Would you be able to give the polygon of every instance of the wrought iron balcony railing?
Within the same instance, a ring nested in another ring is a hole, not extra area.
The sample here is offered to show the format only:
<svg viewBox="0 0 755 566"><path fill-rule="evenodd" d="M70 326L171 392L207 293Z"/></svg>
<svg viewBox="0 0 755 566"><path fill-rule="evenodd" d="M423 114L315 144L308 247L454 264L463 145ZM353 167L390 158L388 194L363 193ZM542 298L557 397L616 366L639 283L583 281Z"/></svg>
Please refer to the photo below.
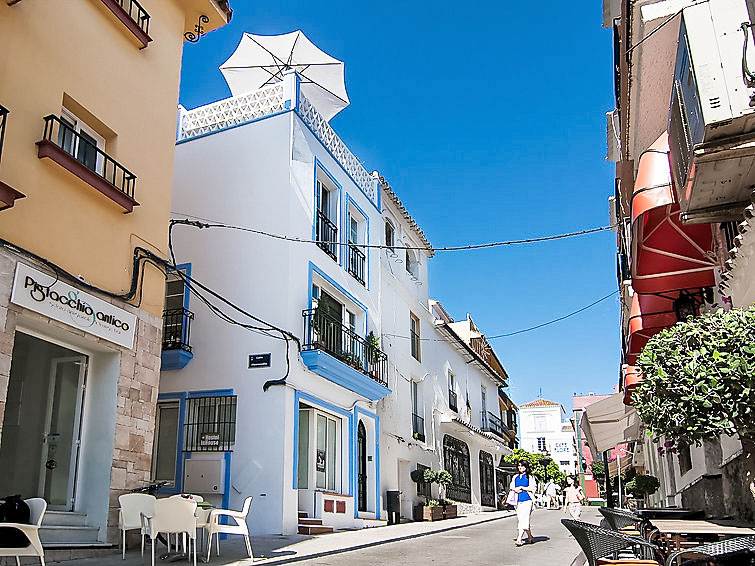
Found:
<svg viewBox="0 0 755 566"><path fill-rule="evenodd" d="M114 0L128 15L147 36L149 33L150 16L137 0Z"/></svg>
<svg viewBox="0 0 755 566"><path fill-rule="evenodd" d="M323 212L317 210L316 219L317 217L317 225L316 229L318 246L335 260L338 261L337 246L337 227Z"/></svg>
<svg viewBox="0 0 755 566"><path fill-rule="evenodd" d="M335 318L329 316L317 309L303 310L304 326L304 337L303 350L321 350L363 373L382 385L387 386L387 355L347 327Z"/></svg>
<svg viewBox="0 0 755 566"><path fill-rule="evenodd" d="M504 435L504 426L500 418L491 412L481 411L481 429L484 431L488 431L502 438Z"/></svg>
<svg viewBox="0 0 755 566"><path fill-rule="evenodd" d="M45 116L44 140L57 146L100 177L112 185L116 189L132 199L134 198L134 188L136 176L110 156L100 149L91 140L84 137L71 126L63 121L59 117L52 115Z"/></svg>
<svg viewBox="0 0 755 566"><path fill-rule="evenodd" d="M454 411L458 411L458 400L457 395L454 391L450 390L449 389L448 395L449 393L449 408Z"/></svg>
<svg viewBox="0 0 755 566"><path fill-rule="evenodd" d="M9 111L4 107L0 104L0 161L2 157L2 152L4 139L6 122Z"/></svg>
<svg viewBox="0 0 755 566"><path fill-rule="evenodd" d="M349 242L348 247L348 260L347 264L349 273L363 285L365 285L365 254L353 243Z"/></svg>
<svg viewBox="0 0 755 566"><path fill-rule="evenodd" d="M163 314L163 329L162 350L182 350L189 353L193 352L190 343L190 338L191 322L195 315L190 311L184 308L165 310Z"/></svg>
<svg viewBox="0 0 755 566"><path fill-rule="evenodd" d="M425 440L425 433L424 418L416 414L412 414L412 427L413 437L417 440L424 442Z"/></svg>

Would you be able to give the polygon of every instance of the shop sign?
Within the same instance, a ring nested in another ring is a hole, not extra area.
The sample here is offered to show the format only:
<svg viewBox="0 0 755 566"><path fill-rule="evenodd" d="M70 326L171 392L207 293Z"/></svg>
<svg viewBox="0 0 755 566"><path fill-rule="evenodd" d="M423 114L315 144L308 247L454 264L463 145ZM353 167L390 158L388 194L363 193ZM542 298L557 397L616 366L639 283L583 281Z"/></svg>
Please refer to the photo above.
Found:
<svg viewBox="0 0 755 566"><path fill-rule="evenodd" d="M218 447L220 444L220 437L219 433L201 433L199 445L202 447Z"/></svg>
<svg viewBox="0 0 755 566"><path fill-rule="evenodd" d="M124 310L26 265L18 263L11 295L11 302L23 307L127 348L132 348L137 321L136 316Z"/></svg>

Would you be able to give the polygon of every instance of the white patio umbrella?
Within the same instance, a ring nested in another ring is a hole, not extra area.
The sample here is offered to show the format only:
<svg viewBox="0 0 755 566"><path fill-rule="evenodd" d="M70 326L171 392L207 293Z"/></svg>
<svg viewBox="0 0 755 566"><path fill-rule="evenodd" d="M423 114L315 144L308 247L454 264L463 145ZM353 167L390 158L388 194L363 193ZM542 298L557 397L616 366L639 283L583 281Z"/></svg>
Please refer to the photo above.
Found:
<svg viewBox="0 0 755 566"><path fill-rule="evenodd" d="M284 71L294 68L301 78L301 91L325 119L329 120L349 104L344 81L344 63L323 52L308 39L301 30L274 36L267 36L244 33L236 51L219 67L234 96L245 93L282 80Z"/></svg>

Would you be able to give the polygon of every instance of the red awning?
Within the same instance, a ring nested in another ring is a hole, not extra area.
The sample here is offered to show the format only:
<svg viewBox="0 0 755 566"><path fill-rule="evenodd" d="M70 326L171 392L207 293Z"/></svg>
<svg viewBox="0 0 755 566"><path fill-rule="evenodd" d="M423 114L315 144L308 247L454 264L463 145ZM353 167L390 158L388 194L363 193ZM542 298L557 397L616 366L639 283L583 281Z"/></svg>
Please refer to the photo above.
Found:
<svg viewBox="0 0 755 566"><path fill-rule="evenodd" d="M665 131L641 156L631 204L632 226L632 259L631 272L633 289L639 293L659 293L668 291L712 286L714 282L714 262L712 258L712 235L711 226L707 224L683 225L680 219L680 208L672 184L669 159L668 135Z"/></svg>
<svg viewBox="0 0 755 566"><path fill-rule="evenodd" d="M674 308L674 296L642 295L635 293L632 298L632 302L628 322L628 335L625 353L625 360L627 364L632 365L636 364L637 359L648 340L655 334L666 328L671 326L678 321Z"/></svg>
<svg viewBox="0 0 755 566"><path fill-rule="evenodd" d="M624 395L624 404L631 405L631 394L642 381L642 374L638 366L628 365L623 368L623 385L622 387Z"/></svg>

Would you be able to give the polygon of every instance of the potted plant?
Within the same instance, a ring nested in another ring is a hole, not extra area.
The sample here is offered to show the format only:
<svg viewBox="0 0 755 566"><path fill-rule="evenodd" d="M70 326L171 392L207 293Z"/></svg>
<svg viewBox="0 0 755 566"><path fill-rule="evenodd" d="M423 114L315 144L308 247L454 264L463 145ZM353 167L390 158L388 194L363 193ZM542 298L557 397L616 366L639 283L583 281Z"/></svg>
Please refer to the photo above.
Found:
<svg viewBox="0 0 755 566"><path fill-rule="evenodd" d="M426 495L420 495L424 498L424 503L420 503L414 507L414 521L431 520L429 521L442 519L442 510L433 512L430 508L430 503L435 502L434 508L437 506L437 501L429 499ZM436 472L428 468L419 468L411 472L410 476L413 481L418 484L432 484L435 480Z"/></svg>
<svg viewBox="0 0 755 566"><path fill-rule="evenodd" d="M435 473L434 483L438 483L440 490L440 504L443 510L443 518L453 518L457 516L457 506L445 499L447 487L452 484L453 479L450 473L446 470L440 470Z"/></svg>
<svg viewBox="0 0 755 566"><path fill-rule="evenodd" d="M647 497L654 494L660 488L660 482L658 478L652 475L647 474L641 475L638 474L628 481L625 486L626 492L632 493L633 495L641 497L644 505L647 505Z"/></svg>
<svg viewBox="0 0 755 566"><path fill-rule="evenodd" d="M370 331L366 338L367 348L366 356L369 375L375 380L378 376L378 367L380 348L380 343L379 338L375 335L373 331Z"/></svg>

